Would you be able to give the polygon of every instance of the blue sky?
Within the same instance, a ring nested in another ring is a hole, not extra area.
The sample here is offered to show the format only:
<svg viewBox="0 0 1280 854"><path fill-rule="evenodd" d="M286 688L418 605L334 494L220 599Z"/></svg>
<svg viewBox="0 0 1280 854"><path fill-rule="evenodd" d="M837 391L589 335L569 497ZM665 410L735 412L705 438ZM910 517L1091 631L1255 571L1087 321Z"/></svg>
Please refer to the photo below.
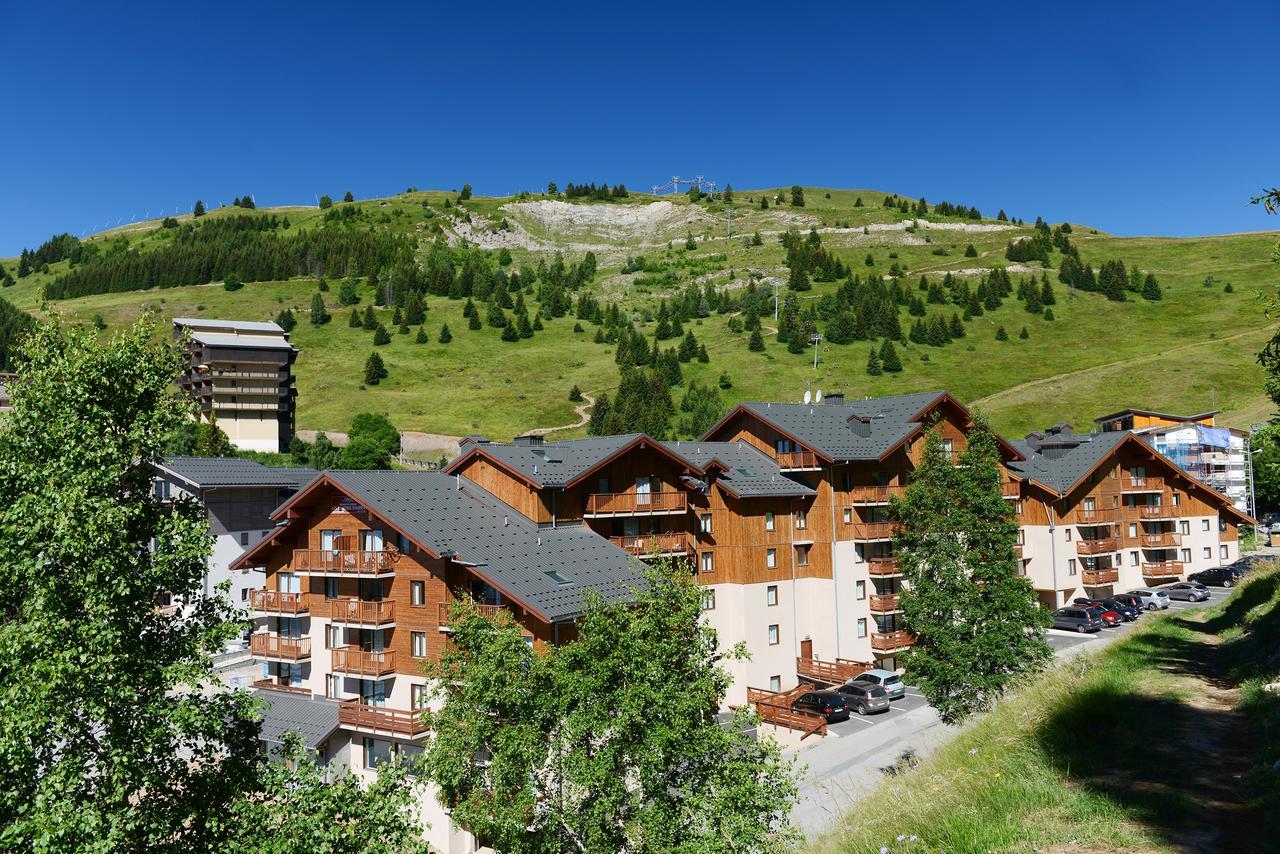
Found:
<svg viewBox="0 0 1280 854"><path fill-rule="evenodd" d="M650 186L673 174L703 174L739 188L802 184L877 189L977 205L983 212L1085 222L1116 233L1186 235L1280 227L1244 202L1264 185L1280 184L1280 76L1272 49L1280 24L1280 4L896 4L648 4L412 3L395 10L378 4L259 3L248 4L10 4L1 27L0 255L10 255L59 231L97 230L109 222L252 193L260 205L313 202L317 193L381 196L410 187L451 188L469 181L479 193L506 193L574 180Z"/></svg>

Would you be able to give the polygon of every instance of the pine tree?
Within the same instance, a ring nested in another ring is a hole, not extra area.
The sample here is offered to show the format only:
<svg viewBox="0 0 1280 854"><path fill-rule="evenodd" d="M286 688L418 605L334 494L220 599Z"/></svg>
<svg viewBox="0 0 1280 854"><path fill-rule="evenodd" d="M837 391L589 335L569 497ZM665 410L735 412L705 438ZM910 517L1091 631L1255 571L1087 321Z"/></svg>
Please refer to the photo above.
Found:
<svg viewBox="0 0 1280 854"><path fill-rule="evenodd" d="M447 324L447 323L442 325L438 339L440 344L447 344L454 340Z"/></svg>
<svg viewBox="0 0 1280 854"><path fill-rule="evenodd" d="M792 291L806 291L810 290L812 286L808 276L802 266L797 263L791 270L788 286Z"/></svg>
<svg viewBox="0 0 1280 854"><path fill-rule="evenodd" d="M804 189L798 185L793 185L791 189L791 205L797 207L805 207Z"/></svg>
<svg viewBox="0 0 1280 854"><path fill-rule="evenodd" d="M1020 329L1019 338L1024 340L1029 338L1029 333L1027 328L1024 326Z"/></svg>
<svg viewBox="0 0 1280 854"><path fill-rule="evenodd" d="M762 195L760 202L760 209L765 210L769 208L769 203L767 197Z"/></svg>
<svg viewBox="0 0 1280 854"><path fill-rule="evenodd" d="M374 331L373 344L379 346L389 344L391 340L390 336L385 326L379 323Z"/></svg>
<svg viewBox="0 0 1280 854"><path fill-rule="evenodd" d="M748 349L752 352L763 352L765 349L765 343L760 329L756 328L752 333L749 339Z"/></svg>
<svg viewBox="0 0 1280 854"><path fill-rule="evenodd" d="M375 331L380 325L374 312L372 306L366 306L362 321L363 328L368 331Z"/></svg>
<svg viewBox="0 0 1280 854"><path fill-rule="evenodd" d="M959 339L966 336L966 331L963 323L961 319L957 314L953 313L949 323L949 334L952 339Z"/></svg>
<svg viewBox="0 0 1280 854"><path fill-rule="evenodd" d="M202 200L197 199L193 208L193 217L200 217L206 214L206 210Z"/></svg>
<svg viewBox="0 0 1280 854"><path fill-rule="evenodd" d="M578 385L574 383L569 393L568 400L572 402L581 402L583 399L582 393Z"/></svg>
<svg viewBox="0 0 1280 854"><path fill-rule="evenodd" d="M388 376L388 372L382 359L378 353L375 352L370 354L366 362L364 377L365 384L370 385L377 385L380 381Z"/></svg>
<svg viewBox="0 0 1280 854"><path fill-rule="evenodd" d="M1051 284L1046 275L1042 277L1041 292L1041 301L1043 305L1048 306L1056 304L1056 296Z"/></svg>
<svg viewBox="0 0 1280 854"><path fill-rule="evenodd" d="M1007 341L1008 337L1007 333L1004 327L1000 325L995 335L995 340L1000 341Z"/></svg>
<svg viewBox="0 0 1280 854"><path fill-rule="evenodd" d="M510 324L497 299L492 297L488 304L486 321L489 326L495 328L503 329Z"/></svg>
<svg viewBox="0 0 1280 854"><path fill-rule="evenodd" d="M404 316L404 322L409 325L414 326L418 326L423 324L425 320L426 312L421 296L415 291L408 299Z"/></svg>
<svg viewBox="0 0 1280 854"><path fill-rule="evenodd" d="M429 339L424 327L420 326L415 337L415 344L423 344L428 343Z"/></svg>
<svg viewBox="0 0 1280 854"><path fill-rule="evenodd" d="M1142 291L1143 298L1150 301L1159 301L1162 297L1161 288L1154 274L1148 273L1145 278Z"/></svg>
<svg viewBox="0 0 1280 854"><path fill-rule="evenodd" d="M901 372L902 366L895 348L891 340L885 339L880 349L879 355L879 359L885 372L894 373Z"/></svg>
<svg viewBox="0 0 1280 854"><path fill-rule="evenodd" d="M501 340L508 342L515 342L519 340L520 336L518 331L512 321L507 319L501 335Z"/></svg>
<svg viewBox="0 0 1280 854"><path fill-rule="evenodd" d="M392 325L399 327L405 323L405 320L402 312L399 306L396 306L393 311L392 320Z"/></svg>
<svg viewBox="0 0 1280 854"><path fill-rule="evenodd" d="M354 201L353 195L351 191L347 191L343 197L343 201L348 203Z"/></svg>
<svg viewBox="0 0 1280 854"><path fill-rule="evenodd" d="M332 198L326 194L320 196L318 203L320 209L323 210L331 208L333 204Z"/></svg>
<svg viewBox="0 0 1280 854"><path fill-rule="evenodd" d="M976 249L972 243L969 243L966 248L964 253L965 257L973 258L978 256Z"/></svg>
<svg viewBox="0 0 1280 854"><path fill-rule="evenodd" d="M866 373L871 376L878 376L882 374L882 366L876 349L873 345L870 350L866 367Z"/></svg>
<svg viewBox="0 0 1280 854"><path fill-rule="evenodd" d="M353 309L349 317L349 328L361 328L362 326L361 314L358 309Z"/></svg>

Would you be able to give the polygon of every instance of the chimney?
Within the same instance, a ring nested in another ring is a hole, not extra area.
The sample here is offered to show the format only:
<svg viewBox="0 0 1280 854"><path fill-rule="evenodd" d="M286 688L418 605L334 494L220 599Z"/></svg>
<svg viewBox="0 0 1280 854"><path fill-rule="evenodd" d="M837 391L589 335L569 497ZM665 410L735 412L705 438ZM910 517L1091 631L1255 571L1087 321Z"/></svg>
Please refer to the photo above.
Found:
<svg viewBox="0 0 1280 854"><path fill-rule="evenodd" d="M514 442L515 446L528 447L540 446L544 444L544 437L537 435L524 435L515 437Z"/></svg>
<svg viewBox="0 0 1280 854"><path fill-rule="evenodd" d="M849 425L851 430L857 435L864 438L870 437L871 433L871 420L866 418L855 417L849 419Z"/></svg>
<svg viewBox="0 0 1280 854"><path fill-rule="evenodd" d="M833 392L825 395L824 401L828 405L843 405L845 401L845 396L843 392Z"/></svg>

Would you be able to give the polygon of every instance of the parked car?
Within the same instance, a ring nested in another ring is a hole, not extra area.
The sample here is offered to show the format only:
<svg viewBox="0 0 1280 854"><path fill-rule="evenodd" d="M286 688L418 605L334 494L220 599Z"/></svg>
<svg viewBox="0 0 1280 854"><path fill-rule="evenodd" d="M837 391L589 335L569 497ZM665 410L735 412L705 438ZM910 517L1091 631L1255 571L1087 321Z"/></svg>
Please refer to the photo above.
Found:
<svg viewBox="0 0 1280 854"><path fill-rule="evenodd" d="M905 685L900 674L893 671L881 669L872 669L864 672L846 682L846 684L866 684L876 686L880 686L884 688L890 700L899 699L905 696Z"/></svg>
<svg viewBox="0 0 1280 854"><path fill-rule="evenodd" d="M1085 608L1070 606L1057 609L1052 613L1052 628L1075 631L1081 633L1100 631L1103 627L1103 621Z"/></svg>
<svg viewBox="0 0 1280 854"><path fill-rule="evenodd" d="M1140 600L1144 608L1148 611L1153 611L1159 609L1168 609L1170 604L1168 593L1164 590L1156 589L1135 589L1127 594Z"/></svg>
<svg viewBox="0 0 1280 854"><path fill-rule="evenodd" d="M1103 625L1108 628L1117 626L1124 620L1120 613L1100 605L1091 605L1076 605L1089 612L1102 621Z"/></svg>
<svg viewBox="0 0 1280 854"><path fill-rule="evenodd" d="M835 690L825 689L805 693L793 701L792 711L808 712L824 716L829 723L847 720L850 716L849 702L842 694Z"/></svg>
<svg viewBox="0 0 1280 854"><path fill-rule="evenodd" d="M1269 533L1273 534L1280 534L1280 522L1275 522L1270 527Z"/></svg>
<svg viewBox="0 0 1280 854"><path fill-rule="evenodd" d="M1190 574L1187 580L1209 586L1219 586L1225 588L1231 588L1239 581L1239 575L1229 567L1217 567Z"/></svg>
<svg viewBox="0 0 1280 854"><path fill-rule="evenodd" d="M1141 597L1134 594L1127 593L1123 594L1117 594L1112 597L1115 601L1125 604L1140 611L1147 610L1146 605Z"/></svg>
<svg viewBox="0 0 1280 854"><path fill-rule="evenodd" d="M869 713L886 712L890 709L890 700L886 689L879 685L874 685L863 682L849 682L840 686L837 690L847 701L859 715L865 715Z"/></svg>
<svg viewBox="0 0 1280 854"><path fill-rule="evenodd" d="M1199 602L1209 599L1211 594L1206 586L1197 582L1190 581L1177 583L1161 588L1167 592L1170 599L1174 599L1193 602Z"/></svg>
<svg viewBox="0 0 1280 854"><path fill-rule="evenodd" d="M1104 607L1119 613L1126 622L1132 622L1137 620L1142 614L1142 610L1138 607L1126 601L1122 601L1119 597L1114 596L1100 600L1099 604Z"/></svg>

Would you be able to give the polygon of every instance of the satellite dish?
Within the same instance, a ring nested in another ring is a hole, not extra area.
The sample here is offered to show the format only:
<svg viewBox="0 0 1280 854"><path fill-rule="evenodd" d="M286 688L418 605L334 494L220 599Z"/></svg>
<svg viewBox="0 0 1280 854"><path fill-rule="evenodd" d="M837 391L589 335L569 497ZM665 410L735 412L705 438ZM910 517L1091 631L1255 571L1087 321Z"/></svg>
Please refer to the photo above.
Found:
<svg viewBox="0 0 1280 854"><path fill-rule="evenodd" d="M810 390L806 390L804 394L803 401L805 404L809 404L812 399L812 394Z"/></svg>
<svg viewBox="0 0 1280 854"><path fill-rule="evenodd" d="M821 389L818 389L815 396L815 403L822 403L823 395Z"/></svg>

